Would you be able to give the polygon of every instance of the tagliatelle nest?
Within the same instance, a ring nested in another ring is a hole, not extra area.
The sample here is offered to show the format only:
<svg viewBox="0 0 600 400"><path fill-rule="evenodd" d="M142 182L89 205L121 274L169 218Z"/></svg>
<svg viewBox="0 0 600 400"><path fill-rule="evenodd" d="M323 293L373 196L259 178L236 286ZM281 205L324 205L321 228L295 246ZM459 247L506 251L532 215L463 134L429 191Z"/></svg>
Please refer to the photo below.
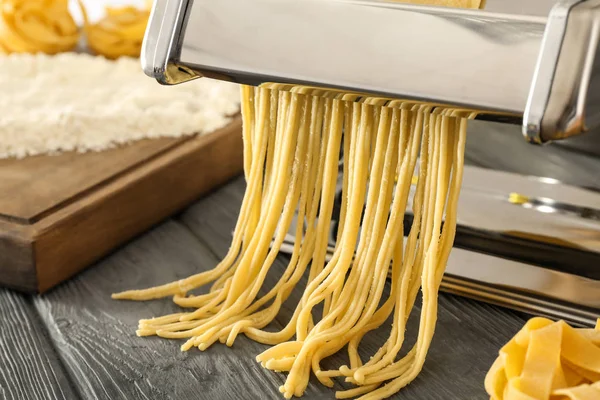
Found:
<svg viewBox="0 0 600 400"><path fill-rule="evenodd" d="M140 55L142 45L146 28L150 14L149 8L143 9L139 9L131 6L118 8L106 7L106 16L96 23L90 23L84 4L79 0L84 19L84 29L86 36L89 49L95 53L110 59L114 59L124 56L136 57Z"/></svg>
<svg viewBox="0 0 600 400"><path fill-rule="evenodd" d="M69 51L75 48L80 38L80 33L76 24L68 9L68 0L0 0L0 53L39 53L54 54Z"/></svg>

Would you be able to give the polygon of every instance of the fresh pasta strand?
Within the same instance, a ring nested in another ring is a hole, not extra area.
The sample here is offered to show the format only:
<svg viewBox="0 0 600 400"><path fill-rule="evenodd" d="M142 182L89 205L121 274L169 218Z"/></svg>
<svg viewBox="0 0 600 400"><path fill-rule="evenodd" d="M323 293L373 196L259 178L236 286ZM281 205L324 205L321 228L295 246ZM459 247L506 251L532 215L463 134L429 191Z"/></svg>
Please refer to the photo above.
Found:
<svg viewBox="0 0 600 400"><path fill-rule="evenodd" d="M352 371L363 366L357 351L360 338L383 323L395 308L400 311L402 334L420 286L426 247L420 238L421 225L427 228L429 238L436 236L426 209L413 226L409 249L403 249L401 232L408 195L419 153L421 177L418 187L415 208L419 217L422 206L444 196L428 176L447 164L428 154L434 147L440 151L428 137L442 135L436 115L444 111L436 107L316 88L266 83L259 88L242 87L242 112L244 124L244 171L248 183L229 253L215 269L161 287L124 292L113 296L118 299L143 300L171 296L176 304L197 310L141 321L137 334L187 339L181 350L196 347L203 351L218 340L231 346L240 332L259 342L276 346L256 357L266 369L291 372L281 391L287 397L303 394L312 370L325 385L333 386L330 377L343 375L344 367L337 371L320 371L320 361L349 344ZM289 228L294 211L307 227L298 226L290 262L278 280L266 287L267 293L259 296L283 239ZM343 199L337 242L332 260L325 262L335 194L340 150L344 153ZM276 316L282 304L299 284L308 268L308 277L302 296L289 323L278 333L264 330ZM390 353L380 352L372 360L384 360L372 367L368 379L394 360L401 344L389 340ZM394 282L401 277L410 284L402 290L394 283L392 293L379 308L390 262ZM98 30L99 43L117 48L115 34ZM381 381L347 392L345 396L365 393L378 387ZM212 282L212 286L206 295L187 295L191 291ZM314 322L313 308L323 306L321 318ZM430 265L446 264L432 254ZM405 252L415 260L404 261ZM417 353L423 358L428 346ZM429 276L438 277L431 266ZM438 293L434 283L432 297ZM396 378L396 370L388 379Z"/></svg>
<svg viewBox="0 0 600 400"><path fill-rule="evenodd" d="M160 287L115 294L116 299L144 300L172 296L175 303L191 311L140 321L138 334L185 340L182 351L195 347L204 350L219 340L231 347L240 333L272 347L256 357L266 369L290 372L281 391L286 398L302 395L312 373L325 385L333 386L332 378L341 377L359 386L336 395L341 398L356 396L375 399L387 397L414 379L421 369L434 331L438 288L454 237L456 205L461 183L467 120L475 115L466 110L290 85L266 84L258 88L242 87L242 103L245 175L248 183L229 253L215 269ZM403 359L395 361L402 347L407 321L421 285L424 299L417 345ZM364 335L382 325L392 315L394 322L388 341L366 364L359 357L359 344ZM325 262L338 178L340 150L345 158L340 221L333 258ZM272 265L295 214L298 218L296 240L288 266L273 279ZM289 323L278 332L267 329L294 290L303 292ZM320 361L348 346L350 366L340 366L339 370L322 371ZM405 242L402 233L411 184L418 168L419 177L413 202L414 222ZM209 292L197 295L188 293L212 282ZM392 279L389 295L384 290L390 265ZM322 307L319 317L312 311Z"/></svg>

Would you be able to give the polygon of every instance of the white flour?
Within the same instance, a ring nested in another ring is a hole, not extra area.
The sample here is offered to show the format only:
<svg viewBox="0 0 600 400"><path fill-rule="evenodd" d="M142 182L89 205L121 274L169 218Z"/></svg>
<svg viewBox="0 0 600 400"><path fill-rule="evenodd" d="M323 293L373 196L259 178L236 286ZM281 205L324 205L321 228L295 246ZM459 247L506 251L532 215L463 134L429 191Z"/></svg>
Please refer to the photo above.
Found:
<svg viewBox="0 0 600 400"><path fill-rule="evenodd" d="M162 86L142 72L139 60L124 58L115 62L84 54L65 53L57 56L33 55L13 55L0 57L0 158L16 157L65 151L99 151L143 138L172 137L211 132L226 125L239 109L240 96L238 85L207 79L202 79L175 86Z"/></svg>

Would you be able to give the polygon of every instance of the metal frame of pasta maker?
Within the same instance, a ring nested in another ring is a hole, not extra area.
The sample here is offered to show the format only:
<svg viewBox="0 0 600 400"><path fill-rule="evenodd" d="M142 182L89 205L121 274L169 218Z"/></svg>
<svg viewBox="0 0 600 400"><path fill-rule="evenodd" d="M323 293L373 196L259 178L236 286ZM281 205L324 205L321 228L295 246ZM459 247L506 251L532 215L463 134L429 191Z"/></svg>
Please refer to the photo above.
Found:
<svg viewBox="0 0 600 400"><path fill-rule="evenodd" d="M487 110L477 118L522 125L523 136L531 143L541 143L573 137L600 127L600 0L487 0L485 11L411 5L382 0L157 0L153 7L142 51L142 63L145 73L163 84L177 84L201 77L206 77L253 85L269 82L293 83L363 92L411 100L420 100ZM451 258L442 289L487 301L585 324L594 322L600 311L600 193L544 180L467 168L460 208L456 248ZM491 211L505 209L510 223L489 217ZM508 193L527 193L527 200L514 204Z"/></svg>

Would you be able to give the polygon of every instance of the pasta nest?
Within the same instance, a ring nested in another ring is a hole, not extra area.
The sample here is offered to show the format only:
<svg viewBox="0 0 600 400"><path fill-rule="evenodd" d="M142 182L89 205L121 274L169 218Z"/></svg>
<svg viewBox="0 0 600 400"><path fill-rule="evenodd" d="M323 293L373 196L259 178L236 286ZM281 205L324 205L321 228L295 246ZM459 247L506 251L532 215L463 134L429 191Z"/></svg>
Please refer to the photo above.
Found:
<svg viewBox="0 0 600 400"><path fill-rule="evenodd" d="M562 321L554 322L544 318L532 318L515 337L500 350L499 355L486 377L485 384L486 390L493 400L600 400L600 318L595 329L574 329Z"/></svg>
<svg viewBox="0 0 600 400"><path fill-rule="evenodd" d="M68 9L68 0L0 0L0 53L39 53L54 54L72 50L78 43L80 36L79 30Z"/></svg>
<svg viewBox="0 0 600 400"><path fill-rule="evenodd" d="M90 50L109 59L116 59L122 56L138 57L140 54L144 36L150 13L149 9L139 9L131 6L118 8L106 7L106 16L96 23L90 23L84 7L80 2L84 17L84 27L87 38L87 43Z"/></svg>

